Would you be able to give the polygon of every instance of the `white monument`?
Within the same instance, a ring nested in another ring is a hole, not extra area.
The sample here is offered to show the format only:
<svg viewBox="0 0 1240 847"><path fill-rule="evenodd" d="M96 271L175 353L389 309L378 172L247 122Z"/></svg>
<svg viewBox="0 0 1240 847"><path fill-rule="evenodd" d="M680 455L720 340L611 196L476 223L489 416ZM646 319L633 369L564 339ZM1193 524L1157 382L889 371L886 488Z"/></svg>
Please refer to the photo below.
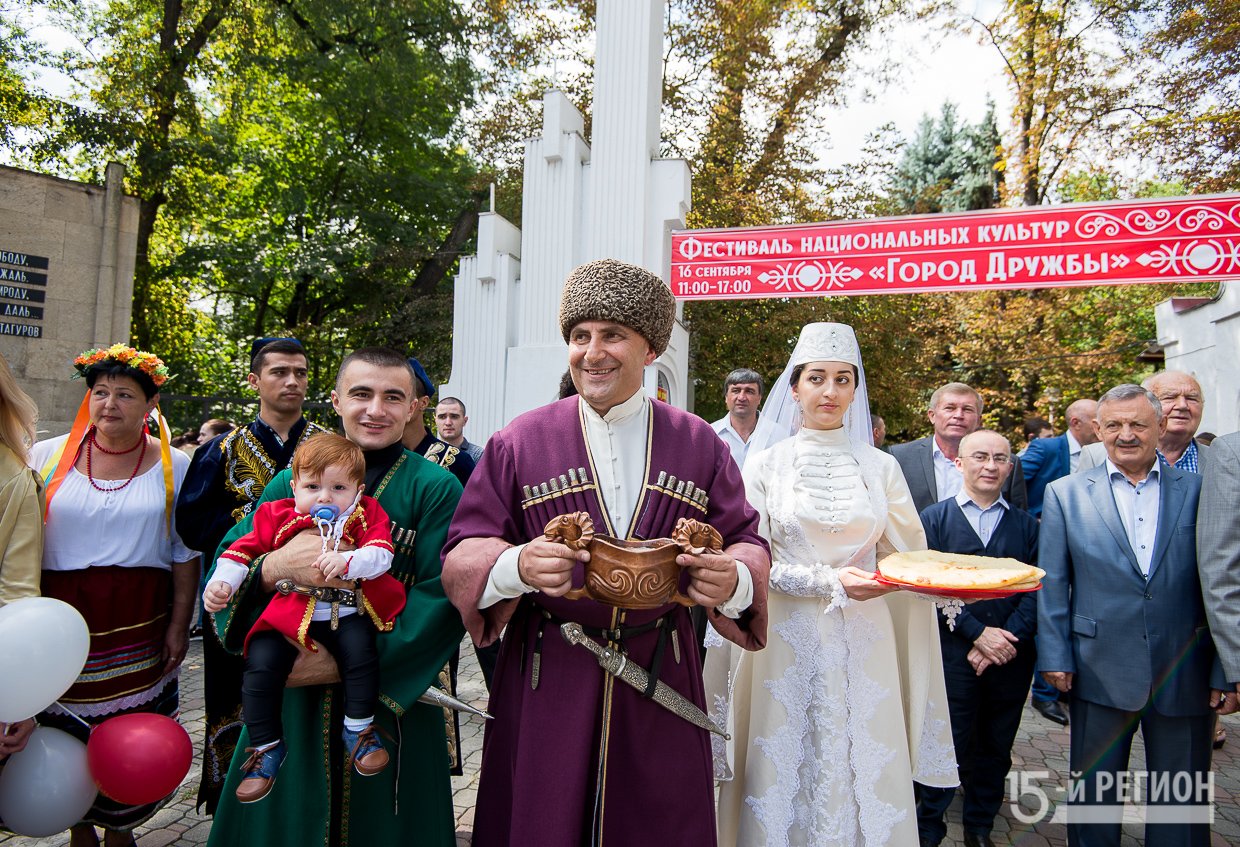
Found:
<svg viewBox="0 0 1240 847"><path fill-rule="evenodd" d="M543 99L543 133L525 144L522 229L492 211L479 216L477 255L463 258L455 281L452 377L439 388L439 397L458 396L468 405L470 438L480 443L521 413L555 400L568 355L557 321L562 281L576 265L598 258L612 258L640 265L668 280L671 230L683 227L690 202L690 172L685 160L659 159L664 0L598 0L592 143L586 143L582 115L560 91L550 91ZM677 320L667 351L646 371L646 390L683 409L688 401L687 357L688 335L680 321L683 306L677 305Z"/></svg>
<svg viewBox="0 0 1240 847"><path fill-rule="evenodd" d="M1217 298L1172 298L1156 305L1157 344L1165 354L1165 368L1193 373L1202 386L1205 403L1200 430L1222 435L1240 430L1240 370L1235 363L1240 350L1240 283L1222 283Z"/></svg>

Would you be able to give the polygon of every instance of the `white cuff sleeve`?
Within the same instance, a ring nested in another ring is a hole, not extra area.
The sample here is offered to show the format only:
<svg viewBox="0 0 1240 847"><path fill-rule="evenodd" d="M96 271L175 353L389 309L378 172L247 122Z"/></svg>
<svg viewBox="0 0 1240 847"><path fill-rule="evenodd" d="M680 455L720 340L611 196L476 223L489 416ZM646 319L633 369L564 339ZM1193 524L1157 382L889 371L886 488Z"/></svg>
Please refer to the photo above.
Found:
<svg viewBox="0 0 1240 847"><path fill-rule="evenodd" d="M486 609L503 600L512 599L534 591L533 587L526 585L520 578L518 566L519 556L525 545L519 545L508 548L500 555L490 572L485 589L477 605L478 609Z"/></svg>
<svg viewBox="0 0 1240 847"><path fill-rule="evenodd" d="M240 588L249 572L249 568L231 559L221 558L216 561L215 569L207 582L223 581L229 585L233 594Z"/></svg>
<svg viewBox="0 0 1240 847"><path fill-rule="evenodd" d="M371 579L385 573L390 569L394 556L392 552L381 547L373 546L365 546L357 550L343 554L348 562L348 566L345 578L350 580L361 579Z"/></svg>
<svg viewBox="0 0 1240 847"><path fill-rule="evenodd" d="M736 560L735 564L737 569L738 583L734 594L724 605L717 607L717 612L730 619L737 619L753 603L753 586L752 577L748 569L743 562Z"/></svg>

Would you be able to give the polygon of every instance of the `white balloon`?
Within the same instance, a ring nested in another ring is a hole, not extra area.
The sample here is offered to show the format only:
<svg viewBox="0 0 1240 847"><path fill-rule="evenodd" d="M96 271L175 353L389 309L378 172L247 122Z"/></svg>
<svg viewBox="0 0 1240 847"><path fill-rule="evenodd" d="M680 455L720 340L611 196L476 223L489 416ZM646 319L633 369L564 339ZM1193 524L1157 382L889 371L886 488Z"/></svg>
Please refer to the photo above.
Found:
<svg viewBox="0 0 1240 847"><path fill-rule="evenodd" d="M37 727L29 738L26 748L19 753L12 755L0 773L0 818L6 828L20 835L42 837L62 832L79 822L95 801L97 790L89 771L85 744L63 731L48 727Z"/></svg>
<svg viewBox="0 0 1240 847"><path fill-rule="evenodd" d="M68 604L52 598L33 597L21 599L0 607L0 722L13 723L35 716L62 696L78 677L86 661L90 640L88 626L78 611Z"/></svg>

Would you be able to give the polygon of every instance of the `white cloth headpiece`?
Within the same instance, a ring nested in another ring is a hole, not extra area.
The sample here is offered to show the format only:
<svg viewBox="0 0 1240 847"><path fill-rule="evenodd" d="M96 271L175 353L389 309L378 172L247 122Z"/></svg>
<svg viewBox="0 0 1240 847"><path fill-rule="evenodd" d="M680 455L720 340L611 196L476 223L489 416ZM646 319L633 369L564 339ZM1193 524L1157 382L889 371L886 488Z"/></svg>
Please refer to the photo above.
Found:
<svg viewBox="0 0 1240 847"><path fill-rule="evenodd" d="M857 384L853 400L845 414L843 425L852 443L874 444L866 382L858 343L853 329L846 324L832 323L811 323L803 328L786 368L769 392L761 414L777 427L780 439L796 433L801 427L802 422L800 406L793 397L790 382L792 372L797 366L819 361L835 361L853 365L857 368Z"/></svg>
<svg viewBox="0 0 1240 847"><path fill-rule="evenodd" d="M836 361L860 367L861 362L859 349L854 331L849 325L835 323L813 323L804 326L789 362L789 368L818 361Z"/></svg>

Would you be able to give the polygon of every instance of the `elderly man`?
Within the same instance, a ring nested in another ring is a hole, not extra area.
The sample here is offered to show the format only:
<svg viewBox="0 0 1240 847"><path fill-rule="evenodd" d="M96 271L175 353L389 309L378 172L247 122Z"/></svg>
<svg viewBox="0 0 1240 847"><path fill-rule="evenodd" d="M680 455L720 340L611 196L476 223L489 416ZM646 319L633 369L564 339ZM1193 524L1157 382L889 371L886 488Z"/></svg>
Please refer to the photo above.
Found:
<svg viewBox="0 0 1240 847"><path fill-rule="evenodd" d="M434 414L437 434L440 439L449 445L466 452L475 463L481 460L484 447L469 441L464 435L464 429L469 420L467 414L465 404L457 397L445 397L436 405Z"/></svg>
<svg viewBox="0 0 1240 847"><path fill-rule="evenodd" d="M674 300L665 282L644 269L609 259L582 264L565 281L559 318L578 395L526 413L492 437L454 519L445 553L444 583L476 643L489 643L507 626L493 688L475 814L474 847L576 847L580 845L675 844L714 845L716 836L709 733L602 670L591 652L560 637L560 625L576 621L594 642L616 650L699 709L705 708L698 650L687 609L677 603L627 611L589 599L567 600L565 594L581 581L588 554L544 537L546 524L564 513L587 512L598 533L633 540L667 537L682 516L708 522L722 535L722 550L681 553L676 561L684 570L681 585L724 637L752 650L764 646L769 553L757 530L757 515L745 500L740 473L726 446L704 421L667 404L652 402L643 389L644 368L666 349L674 319Z"/></svg>
<svg viewBox="0 0 1240 847"><path fill-rule="evenodd" d="M934 503L954 497L962 489L962 475L955 463L962 437L980 428L983 405L981 397L973 388L963 383L949 383L934 390L926 416L935 430L932 435L904 444L891 446L890 452L900 465L917 509L921 512ZM1024 477L1019 459L1014 459L1014 470L1005 483L1002 495L1010 505L1023 510L1028 508Z"/></svg>
<svg viewBox="0 0 1240 847"><path fill-rule="evenodd" d="M1036 600L1032 592L972 603L957 614L954 627L948 627L940 612L940 638L955 749L964 793L963 818L965 847L994 847L989 835L1005 795L1004 784L1011 765L1011 752L1035 661ZM964 554L1014 558L1033 565L1037 560L1037 522L1029 513L1010 509L1000 492L1012 469L1012 450L1006 438L992 430L979 430L963 437L956 462L963 475L962 490L956 497L931 505L921 515L929 549ZM937 847L947 833L943 818L956 790L918 785L918 830L922 847Z"/></svg>
<svg viewBox="0 0 1240 847"><path fill-rule="evenodd" d="M212 563L223 538L237 523L252 513L268 482L276 473L290 466L295 448L307 438L326 430L305 419L301 411L308 387L308 359L302 344L294 338L260 338L251 343L248 386L258 394L260 408L254 421L203 442L195 453L176 505L177 529L187 546L202 553L204 562ZM213 815L242 728L240 691L243 667L241 657L225 650L211 626L204 626L203 641L205 716L201 779L196 801Z"/></svg>
<svg viewBox="0 0 1240 847"><path fill-rule="evenodd" d="M1197 473L1201 456L1208 449L1206 443L1197 440L1196 435L1204 412L1204 396L1199 383L1191 374L1166 369L1145 379L1141 386L1151 391L1159 400L1167 427L1158 444L1158 454L1161 460L1181 470ZM1083 449L1080 463L1075 470L1081 471L1102 463L1105 459L1105 451L1100 444Z"/></svg>
<svg viewBox="0 0 1240 847"><path fill-rule="evenodd" d="M710 425L727 445L738 467L743 467L748 455L757 453L767 448L781 437L769 421L760 417L759 410L763 394L763 383L759 374L749 369L735 369L724 380L724 399L728 414Z"/></svg>
<svg viewBox="0 0 1240 847"><path fill-rule="evenodd" d="M1137 385L1120 385L1098 400L1097 428L1107 455L1104 465L1052 482L1046 490L1041 527L1039 563L1046 571L1039 602L1038 669L1061 691L1072 690L1070 767L1080 778L1069 798L1069 844L1085 847L1120 844L1122 807L1120 775L1127 770L1132 738L1140 725L1145 745L1152 819L1146 826L1146 845L1208 845L1208 797L1202 796L1210 766L1213 708L1234 709L1234 695L1224 698L1225 683L1209 633L1198 573L1194 534L1201 478L1159 461L1156 449L1166 425L1158 397ZM1170 790L1187 779L1194 793L1186 809L1183 790Z"/></svg>
<svg viewBox="0 0 1240 847"><path fill-rule="evenodd" d="M381 685L377 726L398 744L393 745L396 766L364 779L352 777L340 745L342 695L338 684L291 687L285 694L282 717L288 754L271 793L260 802L241 806L234 797L240 779L268 766L264 756L246 757L242 750L248 736L244 731L210 833L209 845L403 844L454 845L455 832L442 709L417 702L458 646L463 632L459 616L444 596L440 580L440 553L462 488L449 472L401 447L401 434L415 407L414 374L402 354L386 348L363 348L344 358L331 399L347 437L364 451L366 492L377 499L391 520L397 552L390 572L408 587L406 605L391 631L378 637ZM318 532L302 534L251 564L251 575L214 623L226 647L239 651L248 632L281 577L305 586L325 585L313 563L322 550ZM311 657L319 664L293 672L300 682L330 683L338 679L331 657L322 650ZM290 473L286 469L268 483L260 502L291 497ZM250 530L253 517L247 517L224 538L227 544ZM352 589L353 583L332 582L331 588Z"/></svg>

